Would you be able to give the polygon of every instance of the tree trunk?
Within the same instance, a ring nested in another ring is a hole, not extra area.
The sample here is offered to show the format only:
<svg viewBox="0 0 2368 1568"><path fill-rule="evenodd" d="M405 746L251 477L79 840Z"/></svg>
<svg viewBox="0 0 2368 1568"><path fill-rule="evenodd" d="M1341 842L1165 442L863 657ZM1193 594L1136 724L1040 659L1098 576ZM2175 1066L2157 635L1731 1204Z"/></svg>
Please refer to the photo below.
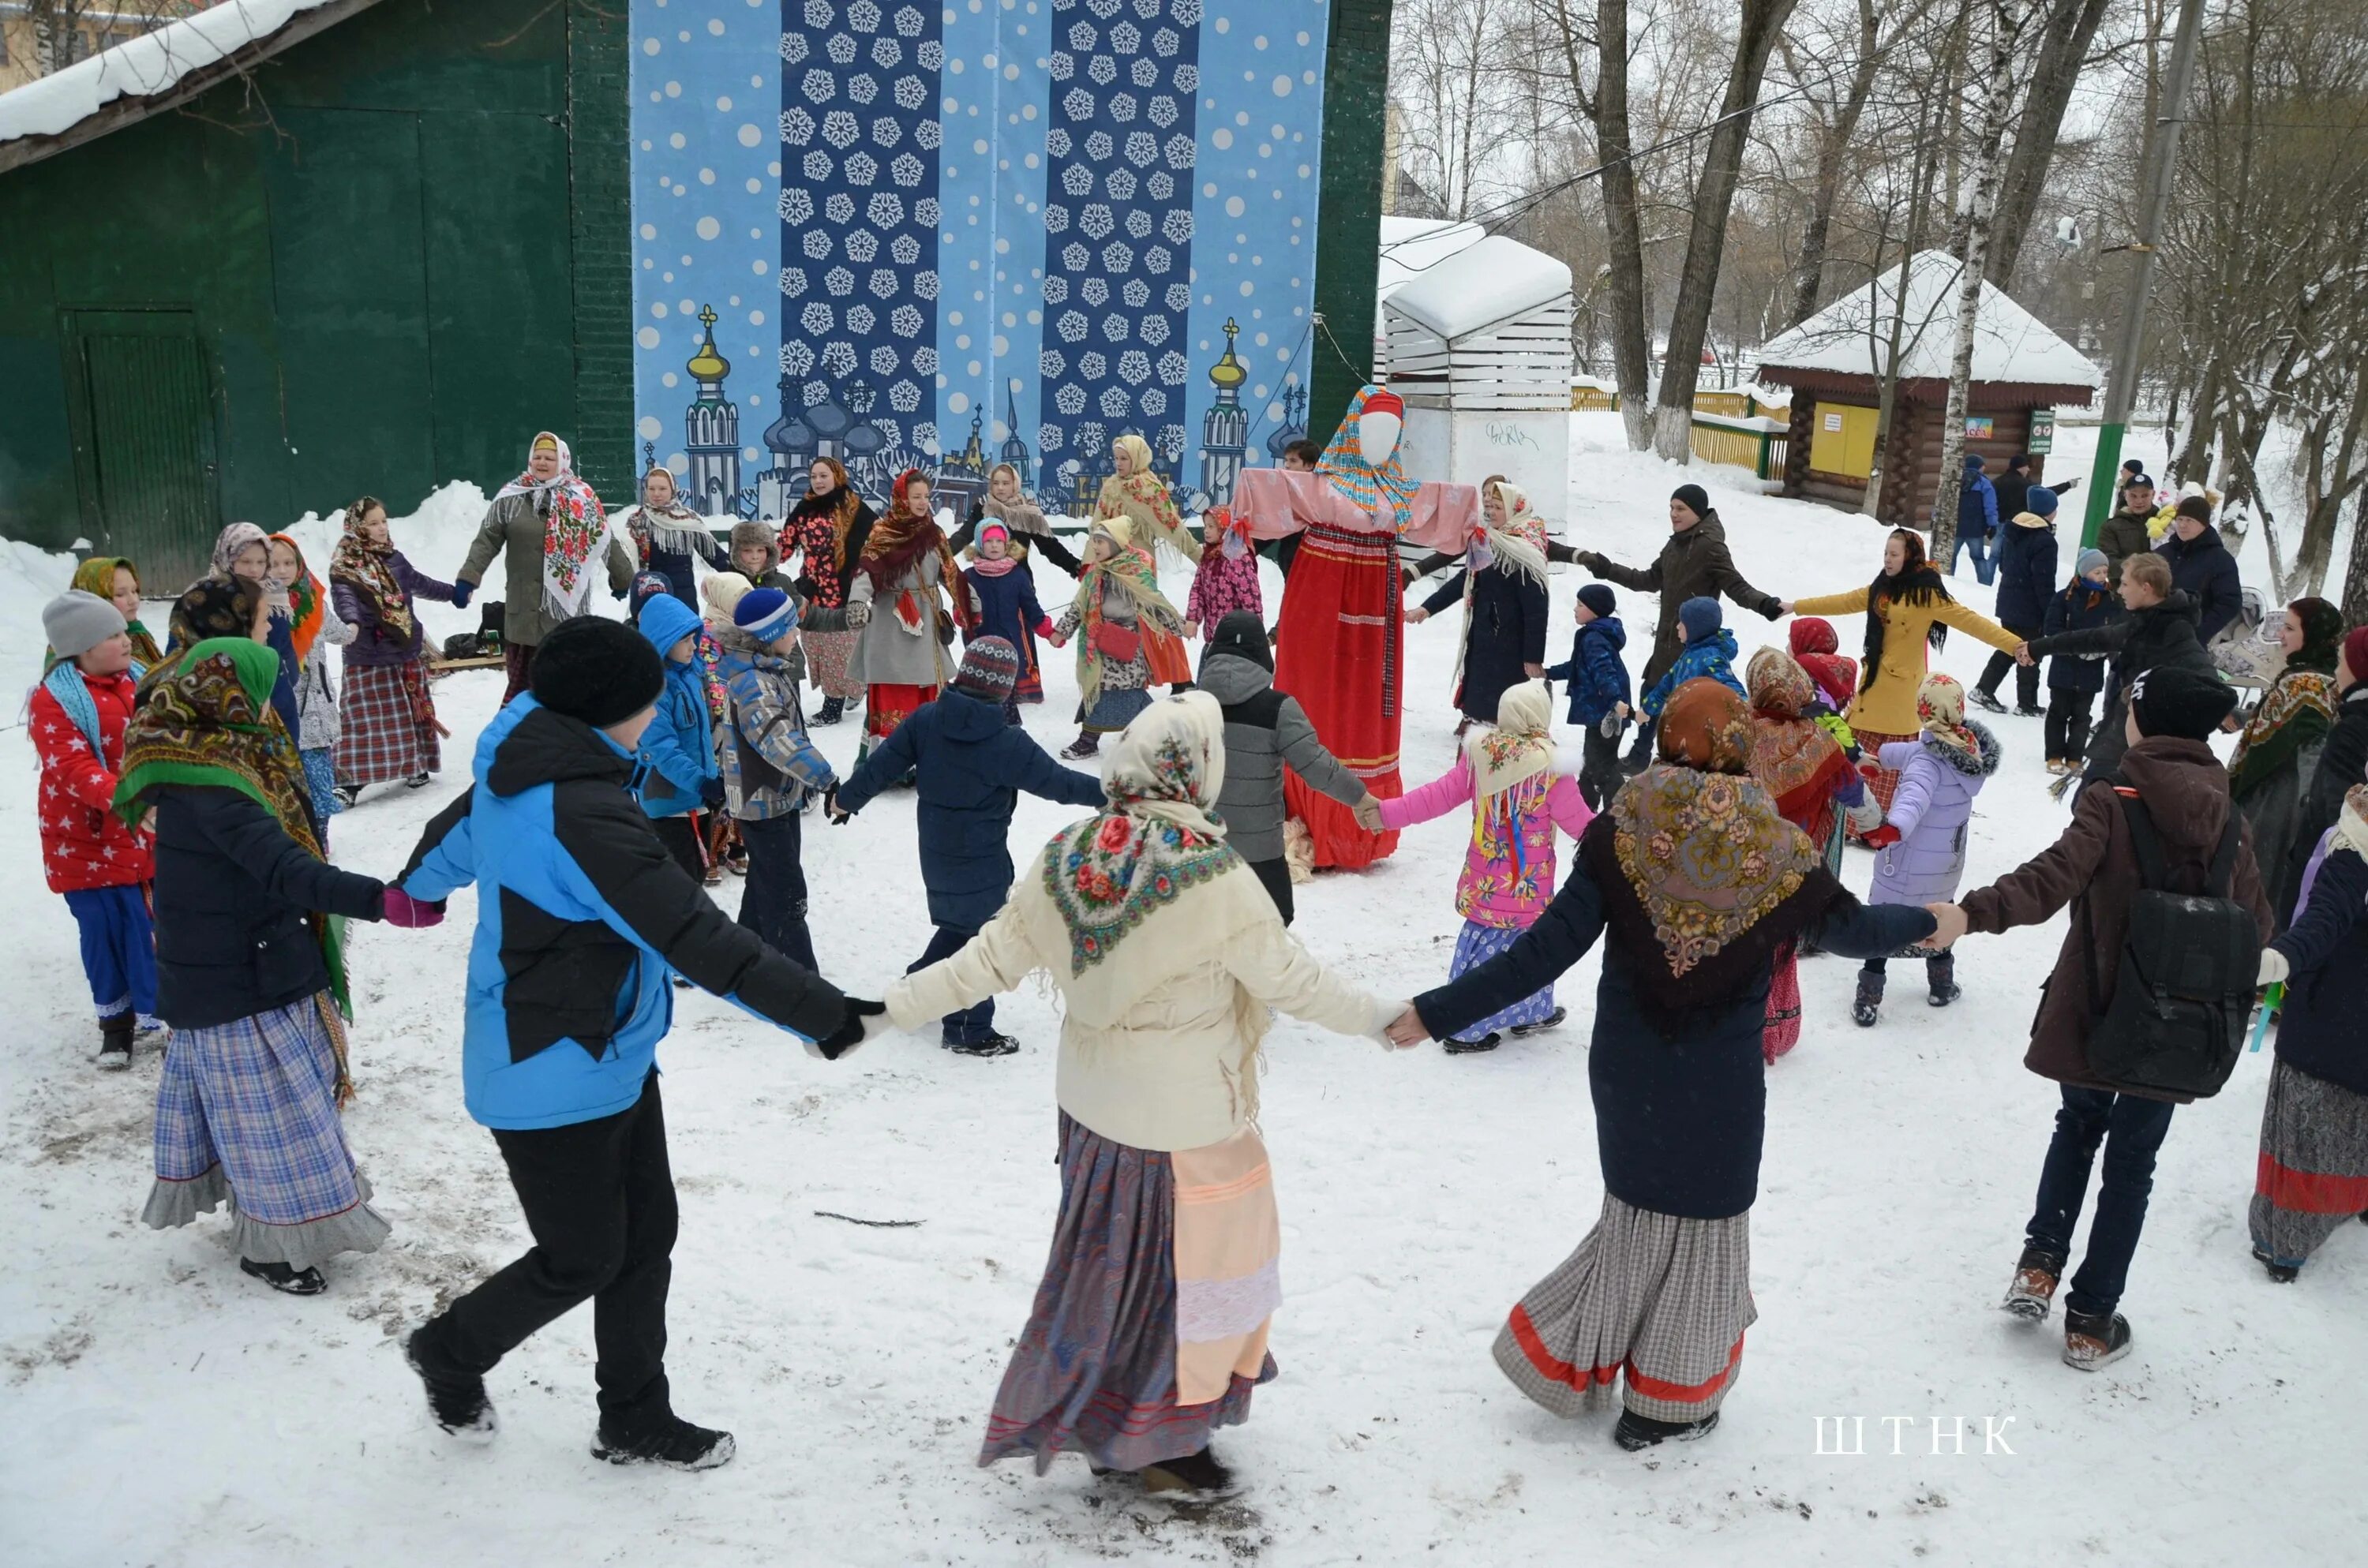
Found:
<svg viewBox="0 0 2368 1568"><path fill-rule="evenodd" d="M2044 25L2035 37L2028 97L2016 125L2013 148L2003 179L1985 274L1989 282L2002 289L2009 283L2044 192L2063 119L2090 45L2108 7L2108 0L2051 0Z"/></svg>
<svg viewBox="0 0 2368 1568"><path fill-rule="evenodd" d="M1647 303L1642 257L1641 227L1629 117L1627 0L1598 0L1599 76L1593 107L1606 221L1611 347L1623 423L1631 449L1642 450L1653 444L1653 416L1649 402L1649 340L1646 330Z"/></svg>
<svg viewBox="0 0 2368 1568"><path fill-rule="evenodd" d="M1976 328L1987 248L2000 173L2000 153L2012 106L2009 71L2028 13L2029 0L1990 0L1987 14L1990 38L1985 79L1994 89L1985 97L1978 139L1969 174L1972 187L1965 215L1955 335L1931 522L1931 557L1945 574L1955 553L1957 509L1964 483L1964 437Z"/></svg>
<svg viewBox="0 0 2368 1568"><path fill-rule="evenodd" d="M1663 458L1681 464L1690 461L1692 402L1725 244L1725 232L1766 65L1796 0L1739 0L1736 45L1718 121L1707 139L1702 173L1694 192L1689 244L1681 269L1658 392L1654 449Z"/></svg>
<svg viewBox="0 0 2368 1568"><path fill-rule="evenodd" d="M2295 562L2309 595L2321 594L2331 561L2334 538L2343 503L2363 480L2353 469L2353 461L2364 431L2368 431L2368 375L2354 371L2352 393L2343 413L2341 431L2309 432L2305 440L2314 482L2309 488L2306 517ZM2323 467L2330 444L2334 452L2332 468Z"/></svg>
<svg viewBox="0 0 2368 1568"><path fill-rule="evenodd" d="M1939 176L1940 154L1937 132L1942 115L1941 106L1954 91L1950 77L1964 40L1962 22L1952 32L1942 56L1939 88L1919 99L1912 153L1917 160L1913 167L1907 233L1901 256L1900 281L1888 330L1887 348L1881 361L1875 430L1863 514L1879 520L1889 462L1889 448L1897 397L1897 371L1903 347L1907 274L1921 245L1933 186ZM1880 264L1883 235L1878 233L1875 259Z"/></svg>
<svg viewBox="0 0 2368 1568"><path fill-rule="evenodd" d="M1841 186L1842 165L1872 89L1882 59L1878 51L1878 18L1873 0L1859 0L1859 56L1844 99L1837 106L1833 122L1822 127L1811 209L1804 231L1789 325L1796 325L1815 312L1820 302L1823 272L1834 209Z"/></svg>
<svg viewBox="0 0 2368 1568"><path fill-rule="evenodd" d="M2368 624L2368 488L2357 493L2353 509L2354 517L2344 597L2341 607L2344 620L2349 627Z"/></svg>

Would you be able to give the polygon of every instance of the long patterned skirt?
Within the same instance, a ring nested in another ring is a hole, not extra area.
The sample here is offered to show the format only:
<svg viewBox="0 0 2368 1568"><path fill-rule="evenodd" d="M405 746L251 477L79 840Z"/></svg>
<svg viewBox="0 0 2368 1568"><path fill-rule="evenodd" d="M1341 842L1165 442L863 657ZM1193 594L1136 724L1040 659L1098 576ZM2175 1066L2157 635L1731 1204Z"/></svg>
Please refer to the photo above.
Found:
<svg viewBox="0 0 2368 1568"><path fill-rule="evenodd" d="M1338 529L1318 524L1304 530L1281 608L1275 687L1299 701L1326 748L1379 799L1401 795L1400 750L1402 726L1403 636L1395 540L1390 534ZM1310 828L1315 868L1362 867L1395 852L1397 834L1365 832L1349 808L1306 786L1295 773L1285 771L1285 810Z"/></svg>
<svg viewBox="0 0 2368 1568"><path fill-rule="evenodd" d="M1867 787L1873 798L1887 814L1898 787L1900 776L1896 770L1881 767L1880 762L1881 748L1887 744L1915 740L1917 735L1881 733L1864 729L1855 729L1854 733L1863 756L1877 763L1874 774L1868 780Z"/></svg>
<svg viewBox="0 0 2368 1568"><path fill-rule="evenodd" d="M336 1052L323 1009L330 1005L324 994L220 1026L176 1028L159 1082L154 1135L155 1178L142 1218L154 1229L186 1225L228 1200L233 1245L242 1256L258 1262L281 1262L300 1270L345 1251L375 1251L392 1227L370 1204L370 1190L346 1144L335 1099Z"/></svg>
<svg viewBox="0 0 2368 1568"><path fill-rule="evenodd" d="M865 697L865 684L851 678L848 672L852 653L861 636L860 631L802 631L800 640L807 654L813 679L825 697L848 700Z"/></svg>
<svg viewBox="0 0 2368 1568"><path fill-rule="evenodd" d="M434 707L420 660L395 665L347 665L339 700L340 733L336 750L336 773L345 783L357 787L404 780L440 770L440 748Z"/></svg>
<svg viewBox="0 0 2368 1568"><path fill-rule="evenodd" d="M1129 1471L1199 1452L1216 1428L1247 1421L1254 1388L1277 1375L1265 1344L1271 1312L1279 1302L1279 1229L1264 1149L1251 1131L1208 1148L1170 1153L1136 1149L1102 1138L1064 1114L1060 1118L1062 1199L1052 1252L1030 1316L994 1401L978 1463L984 1466L1016 1454L1030 1455L1040 1475L1062 1450L1082 1451L1098 1467Z"/></svg>
<svg viewBox="0 0 2368 1568"><path fill-rule="evenodd" d="M1508 949L1524 932L1525 927L1493 927L1467 919L1459 936L1451 964L1451 982ZM1476 1040L1492 1031L1512 1027L1535 1025L1548 1020L1554 1009L1554 987L1551 984L1464 1029L1459 1039Z"/></svg>
<svg viewBox="0 0 2368 1568"><path fill-rule="evenodd" d="M2276 1062L2267 1093L2257 1167L2257 1189L2248 1215L2253 1246L2281 1266L2300 1267L2339 1227L2368 1210L2368 1096L2294 1068L2282 1059Z"/></svg>
<svg viewBox="0 0 2368 1568"><path fill-rule="evenodd" d="M1607 1193L1599 1222L1566 1261L1531 1290L1514 1310L1493 1346L1497 1364L1516 1387L1556 1415L1572 1416L1608 1401L1612 1383L1625 1376L1625 1408L1649 1419L1697 1422L1715 1412L1737 1378L1745 1332L1757 1316L1749 1287L1748 1212L1720 1220L1686 1219L1637 1209Z"/></svg>
<svg viewBox="0 0 2368 1568"><path fill-rule="evenodd" d="M1799 955L1793 944L1787 942L1775 954L1763 1026L1763 1059L1770 1065L1796 1046L1802 1028L1803 1002L1799 980Z"/></svg>
<svg viewBox="0 0 2368 1568"><path fill-rule="evenodd" d="M939 688L934 685L923 686L872 683L863 688L866 703L863 740L860 749L866 756L919 708L935 699Z"/></svg>

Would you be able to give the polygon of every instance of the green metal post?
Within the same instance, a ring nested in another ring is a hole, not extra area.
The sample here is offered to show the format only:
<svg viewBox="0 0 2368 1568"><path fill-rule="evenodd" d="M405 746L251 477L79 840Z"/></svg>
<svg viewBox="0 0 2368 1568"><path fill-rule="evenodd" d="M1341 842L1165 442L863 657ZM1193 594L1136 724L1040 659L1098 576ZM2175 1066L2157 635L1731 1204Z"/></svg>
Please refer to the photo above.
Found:
<svg viewBox="0 0 2368 1568"><path fill-rule="evenodd" d="M1315 308L1325 320L1310 335L1311 394L1306 418L1309 439L1324 444L1356 392L1372 375L1372 347L1375 315L1392 0L1331 0L1326 65L1319 205L1315 224Z"/></svg>

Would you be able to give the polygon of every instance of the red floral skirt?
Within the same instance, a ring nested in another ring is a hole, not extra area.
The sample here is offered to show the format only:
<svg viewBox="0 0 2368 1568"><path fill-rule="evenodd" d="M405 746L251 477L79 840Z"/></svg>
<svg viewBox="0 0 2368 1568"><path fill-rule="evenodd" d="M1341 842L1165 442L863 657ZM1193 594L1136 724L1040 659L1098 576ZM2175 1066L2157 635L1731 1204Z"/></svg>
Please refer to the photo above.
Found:
<svg viewBox="0 0 2368 1568"><path fill-rule="evenodd" d="M1319 524L1307 527L1287 583L1279 622L1276 687L1300 702L1326 748L1379 799L1402 794L1399 762L1402 719L1403 640L1395 536L1338 529ZM1371 834L1360 827L1349 809L1305 786L1295 773L1285 771L1287 813L1306 823L1312 835L1316 868L1358 868L1390 855L1396 846L1396 833Z"/></svg>
<svg viewBox="0 0 2368 1568"><path fill-rule="evenodd" d="M885 739L921 706L934 700L939 689L936 685L922 686L873 683L866 687L865 733L867 740L875 743Z"/></svg>

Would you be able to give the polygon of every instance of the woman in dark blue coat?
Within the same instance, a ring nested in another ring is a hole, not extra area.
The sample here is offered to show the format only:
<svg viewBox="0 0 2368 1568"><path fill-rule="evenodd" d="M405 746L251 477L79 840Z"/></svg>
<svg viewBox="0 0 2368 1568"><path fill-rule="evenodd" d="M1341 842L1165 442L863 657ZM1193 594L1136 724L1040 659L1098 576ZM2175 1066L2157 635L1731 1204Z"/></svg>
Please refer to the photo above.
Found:
<svg viewBox="0 0 2368 1568"><path fill-rule="evenodd" d="M2026 640L2043 633L2047 601L2055 587L2058 553L2054 521L2058 504L2055 494L2044 486L2032 486L2025 494L2024 509L2006 522L1997 551L1996 619L2009 631ZM1996 693L2009 668L2016 671L2018 715L2038 715L2039 668L2035 665L2018 666L2011 653L1995 652L1972 692L1974 701L1993 712L2005 710Z"/></svg>
<svg viewBox="0 0 2368 1568"><path fill-rule="evenodd" d="M1501 695L1514 686L1543 675L1549 608L1545 582L1547 561L1544 525L1518 487L1497 481L1484 492L1484 528L1473 540L1464 566L1406 619L1417 624L1461 601L1464 608L1463 642L1459 657L1455 701L1466 720L1494 725Z"/></svg>
<svg viewBox="0 0 2368 1568"><path fill-rule="evenodd" d="M1575 1415L1626 1377L1615 1441L1630 1450L1708 1431L1737 1372L1744 1330L1755 1317L1748 1276L1748 1212L1755 1200L1766 1110L1761 1033L1775 951L1803 938L1847 957L1889 953L1935 935L1936 917L1918 905L1863 906L1825 869L1821 848L1782 818L1746 769L1750 731L1744 699L1714 681L1684 684L1664 710L1657 736L1660 762L1633 779L1583 835L1572 875L1534 926L1501 956L1417 998L1392 1039L1446 1038L1554 981L1603 937L1606 944L1588 1066L1605 1192L1600 1220L1577 1251L1517 1304L1494 1346L1497 1362L1517 1387L1557 1415Z"/></svg>

